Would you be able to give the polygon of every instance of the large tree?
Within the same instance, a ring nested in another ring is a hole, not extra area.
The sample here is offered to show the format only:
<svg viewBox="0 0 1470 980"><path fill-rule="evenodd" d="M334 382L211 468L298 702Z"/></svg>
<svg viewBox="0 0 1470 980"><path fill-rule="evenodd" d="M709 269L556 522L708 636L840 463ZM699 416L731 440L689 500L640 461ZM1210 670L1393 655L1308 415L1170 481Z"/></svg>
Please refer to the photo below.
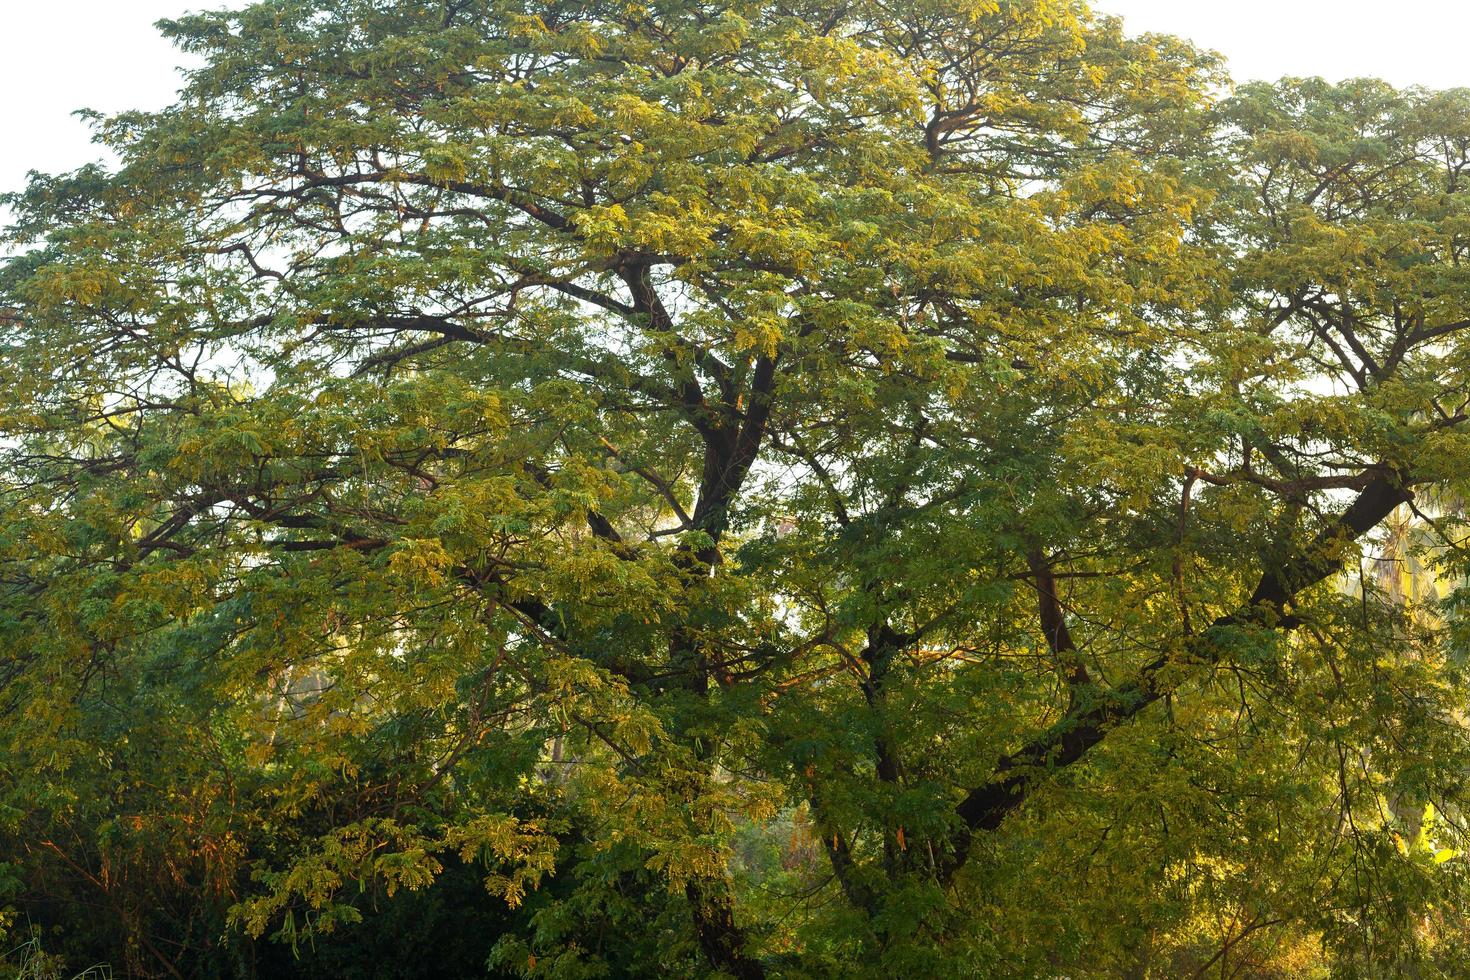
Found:
<svg viewBox="0 0 1470 980"><path fill-rule="evenodd" d="M1470 95L1296 79L1232 91L1214 58L1170 37L1133 37L1074 0L264 0L161 25L198 63L173 107L95 120L118 165L34 178L11 199L13 256L0 275L0 718L0 897L42 946L159 975L396 971L490 968L510 975L1282 975L1433 969L1463 952L1466 731L1460 592L1470 376ZM1414 521L1439 590L1384 588L1381 527ZM371 963L334 960L375 936Z"/></svg>

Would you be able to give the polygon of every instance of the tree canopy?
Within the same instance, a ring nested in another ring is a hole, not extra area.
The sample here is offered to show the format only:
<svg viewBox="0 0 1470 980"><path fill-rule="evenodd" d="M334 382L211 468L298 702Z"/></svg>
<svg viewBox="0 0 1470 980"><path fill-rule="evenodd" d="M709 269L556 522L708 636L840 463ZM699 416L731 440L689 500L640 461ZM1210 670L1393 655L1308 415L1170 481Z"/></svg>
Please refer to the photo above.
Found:
<svg viewBox="0 0 1470 980"><path fill-rule="evenodd" d="M1209 976L1448 975L1467 953L1466 558L1462 501L1470 491L1470 94L1307 79L1232 86L1216 56L1061 0L264 0L160 24L198 63L170 108L93 119L116 164L33 178L15 194L0 293L0 928L31 970L76 971L102 960L130 976Z"/></svg>

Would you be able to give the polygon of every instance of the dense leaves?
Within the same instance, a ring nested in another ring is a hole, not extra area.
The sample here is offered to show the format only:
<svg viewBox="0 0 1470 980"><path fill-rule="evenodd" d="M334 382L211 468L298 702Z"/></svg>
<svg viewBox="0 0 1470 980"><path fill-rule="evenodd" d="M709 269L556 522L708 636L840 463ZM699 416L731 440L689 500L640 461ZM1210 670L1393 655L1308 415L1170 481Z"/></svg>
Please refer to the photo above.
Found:
<svg viewBox="0 0 1470 980"><path fill-rule="evenodd" d="M1212 57L1166 36L1136 38L1072 0L737 1L267 0L161 25L199 64L172 108L95 120L119 165L33 179L11 199L13 256L0 273L0 509L0 905L29 971L101 962L136 976L932 976L1437 975L1465 955L1464 529L1470 364L1470 94L1291 79L1232 90Z"/></svg>

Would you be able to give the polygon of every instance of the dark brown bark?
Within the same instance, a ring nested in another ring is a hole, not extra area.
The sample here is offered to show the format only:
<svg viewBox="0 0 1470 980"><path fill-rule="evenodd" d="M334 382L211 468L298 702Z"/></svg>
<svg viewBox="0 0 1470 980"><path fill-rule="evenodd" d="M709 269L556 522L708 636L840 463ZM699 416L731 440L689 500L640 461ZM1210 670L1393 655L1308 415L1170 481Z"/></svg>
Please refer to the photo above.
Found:
<svg viewBox="0 0 1470 980"><path fill-rule="evenodd" d="M716 883L706 879L692 879L686 884L685 891L692 913L696 935L702 951L712 965L730 974L738 980L763 980L767 972L761 962L747 955L744 949L744 934L734 920L733 909L727 892Z"/></svg>

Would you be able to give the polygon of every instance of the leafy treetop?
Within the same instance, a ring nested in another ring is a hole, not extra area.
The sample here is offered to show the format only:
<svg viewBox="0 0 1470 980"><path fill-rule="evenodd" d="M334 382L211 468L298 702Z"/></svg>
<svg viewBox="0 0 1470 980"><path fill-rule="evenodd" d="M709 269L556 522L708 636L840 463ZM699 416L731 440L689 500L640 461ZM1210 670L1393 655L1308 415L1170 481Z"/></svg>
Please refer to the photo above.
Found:
<svg viewBox="0 0 1470 980"><path fill-rule="evenodd" d="M200 66L170 109L95 120L120 165L34 178L10 199L16 255L0 275L7 324L0 347L3 852L22 909L83 900L109 909L80 943L146 974L202 974L258 936L313 942L476 867L497 910L494 969L527 976L639 974L811 975L1177 975L1241 964L1283 975L1304 955L1346 972L1455 957L1466 884L1456 849L1464 830L1459 515L1466 474L1470 94L1291 79L1229 91L1215 58L1171 37L1136 37L1072 0L656 0L264 0L161 25ZM1390 601L1361 562L1387 519L1419 512L1449 597L1442 609Z"/></svg>

